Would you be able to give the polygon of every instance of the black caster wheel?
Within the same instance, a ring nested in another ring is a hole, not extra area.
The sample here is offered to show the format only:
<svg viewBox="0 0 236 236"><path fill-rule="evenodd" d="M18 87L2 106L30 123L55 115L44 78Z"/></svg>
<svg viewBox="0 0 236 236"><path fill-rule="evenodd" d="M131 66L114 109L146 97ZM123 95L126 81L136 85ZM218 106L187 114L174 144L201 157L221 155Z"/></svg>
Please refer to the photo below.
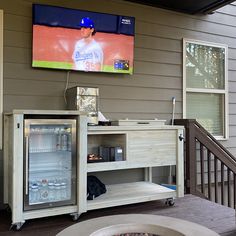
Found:
<svg viewBox="0 0 236 236"><path fill-rule="evenodd" d="M171 199L166 199L166 200L165 204L170 206L174 206L175 204L175 203L174 199L170 198Z"/></svg>
<svg viewBox="0 0 236 236"><path fill-rule="evenodd" d="M78 221L80 214L78 214L74 213L76 214L71 214L73 222L74 221Z"/></svg>
<svg viewBox="0 0 236 236"><path fill-rule="evenodd" d="M17 231L21 230L22 226L23 226L24 222L20 222L18 223L12 224L9 230L12 230Z"/></svg>

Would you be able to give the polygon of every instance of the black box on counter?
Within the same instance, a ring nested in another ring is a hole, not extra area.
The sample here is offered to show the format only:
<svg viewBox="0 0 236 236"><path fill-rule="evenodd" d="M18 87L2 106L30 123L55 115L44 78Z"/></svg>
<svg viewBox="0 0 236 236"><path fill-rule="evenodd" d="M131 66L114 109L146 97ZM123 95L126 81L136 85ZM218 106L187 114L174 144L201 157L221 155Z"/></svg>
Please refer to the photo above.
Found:
<svg viewBox="0 0 236 236"><path fill-rule="evenodd" d="M121 147L119 146L117 147L110 147L110 161L123 161L123 151Z"/></svg>
<svg viewBox="0 0 236 236"><path fill-rule="evenodd" d="M99 146L99 156L101 156L104 162L106 162L110 161L110 148L105 146Z"/></svg>
<svg viewBox="0 0 236 236"><path fill-rule="evenodd" d="M101 156L104 161L123 161L123 151L122 147L118 146L114 147L100 146L99 147L99 156Z"/></svg>

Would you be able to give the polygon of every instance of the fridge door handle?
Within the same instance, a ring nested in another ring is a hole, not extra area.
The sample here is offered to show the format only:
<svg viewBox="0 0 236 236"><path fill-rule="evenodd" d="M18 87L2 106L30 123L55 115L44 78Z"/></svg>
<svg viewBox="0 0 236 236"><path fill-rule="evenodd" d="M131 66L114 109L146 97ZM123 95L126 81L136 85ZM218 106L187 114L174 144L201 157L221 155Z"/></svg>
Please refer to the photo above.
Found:
<svg viewBox="0 0 236 236"><path fill-rule="evenodd" d="M25 164L26 162L25 169L25 194L28 195L28 172L29 156L29 136L27 136L25 137L26 141L25 148L26 149L25 156L26 159Z"/></svg>

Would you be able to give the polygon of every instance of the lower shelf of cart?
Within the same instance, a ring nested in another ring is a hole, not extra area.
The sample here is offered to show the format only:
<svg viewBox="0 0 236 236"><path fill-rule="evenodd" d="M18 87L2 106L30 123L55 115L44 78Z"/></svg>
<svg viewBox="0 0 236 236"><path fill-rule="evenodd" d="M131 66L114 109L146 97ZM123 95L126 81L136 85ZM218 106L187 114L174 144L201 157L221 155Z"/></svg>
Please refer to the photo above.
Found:
<svg viewBox="0 0 236 236"><path fill-rule="evenodd" d="M35 210L27 211L23 212L23 219L25 220L37 218L52 216L56 215L67 214L77 213L78 209L77 205L72 205L74 206L64 206L51 208ZM13 222L13 224L16 223L18 222Z"/></svg>
<svg viewBox="0 0 236 236"><path fill-rule="evenodd" d="M109 207L123 205L155 200L161 199L172 198L176 197L176 191L172 189L154 183L148 182L136 182L132 183L129 183L109 185L106 185L107 191L106 193L101 195L93 200L87 200L87 210L89 210Z"/></svg>

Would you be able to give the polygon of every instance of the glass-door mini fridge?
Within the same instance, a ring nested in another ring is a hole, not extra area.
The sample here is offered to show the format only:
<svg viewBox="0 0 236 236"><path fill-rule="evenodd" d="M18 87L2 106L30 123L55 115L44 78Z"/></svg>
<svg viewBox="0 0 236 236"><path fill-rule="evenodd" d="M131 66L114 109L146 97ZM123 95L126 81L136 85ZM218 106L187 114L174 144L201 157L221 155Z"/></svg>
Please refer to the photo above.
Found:
<svg viewBox="0 0 236 236"><path fill-rule="evenodd" d="M60 205L76 204L76 119L52 119L48 120L42 119L25 119L24 122L24 210L38 209L52 207Z"/></svg>
<svg viewBox="0 0 236 236"><path fill-rule="evenodd" d="M77 111L65 111L25 110L13 110L13 112L4 115L4 202L10 207L12 214L12 226L19 230L26 220L30 219L50 216L64 214L70 214L74 220L78 219L79 215L86 211L86 185L87 135L87 116Z"/></svg>

